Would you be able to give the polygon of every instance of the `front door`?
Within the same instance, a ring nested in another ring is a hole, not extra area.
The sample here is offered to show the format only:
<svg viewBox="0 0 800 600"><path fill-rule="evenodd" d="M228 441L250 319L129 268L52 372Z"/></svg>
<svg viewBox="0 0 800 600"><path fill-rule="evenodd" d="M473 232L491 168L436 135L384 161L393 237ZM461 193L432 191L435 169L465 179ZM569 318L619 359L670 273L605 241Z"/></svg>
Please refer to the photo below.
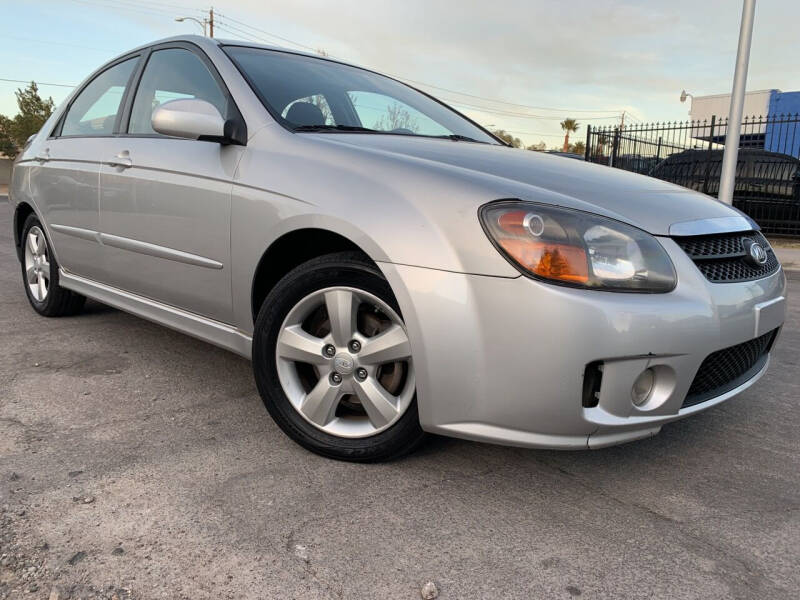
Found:
<svg viewBox="0 0 800 600"><path fill-rule="evenodd" d="M127 132L118 138L114 153L105 160L101 170L100 227L103 233L102 257L106 281L115 287L222 322L231 321L230 214L233 175L243 150L241 146L224 146L214 142L171 138L157 134L151 127L152 110L161 103L178 98L199 98L209 102L226 115L227 96L201 56L185 46L153 50L149 57L133 100Z"/></svg>

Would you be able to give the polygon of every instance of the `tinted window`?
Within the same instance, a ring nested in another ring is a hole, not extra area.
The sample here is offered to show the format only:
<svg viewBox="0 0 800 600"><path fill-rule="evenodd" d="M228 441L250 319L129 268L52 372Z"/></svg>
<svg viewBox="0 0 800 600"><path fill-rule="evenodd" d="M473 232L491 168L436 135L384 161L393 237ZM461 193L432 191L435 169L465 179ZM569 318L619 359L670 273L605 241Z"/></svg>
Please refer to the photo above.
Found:
<svg viewBox="0 0 800 600"><path fill-rule="evenodd" d="M135 134L156 134L151 125L152 111L160 105L171 100L193 98L204 100L215 106L224 118L227 113L227 100L211 73L202 60L191 51L177 48L154 51L148 61L140 81L133 104L128 132Z"/></svg>
<svg viewBox="0 0 800 600"><path fill-rule="evenodd" d="M62 128L61 135L65 136L76 135L111 135L114 131L114 127L124 93L131 75L138 61L137 56L118 64L102 72L84 88L72 103L66 115Z"/></svg>
<svg viewBox="0 0 800 600"><path fill-rule="evenodd" d="M277 51L254 48L229 46L224 49L250 81L273 115L279 115L287 127L361 127L385 133L408 135L437 136L462 135L480 142L497 143L491 136L454 111L425 95L397 81L360 68L340 64L332 61Z"/></svg>

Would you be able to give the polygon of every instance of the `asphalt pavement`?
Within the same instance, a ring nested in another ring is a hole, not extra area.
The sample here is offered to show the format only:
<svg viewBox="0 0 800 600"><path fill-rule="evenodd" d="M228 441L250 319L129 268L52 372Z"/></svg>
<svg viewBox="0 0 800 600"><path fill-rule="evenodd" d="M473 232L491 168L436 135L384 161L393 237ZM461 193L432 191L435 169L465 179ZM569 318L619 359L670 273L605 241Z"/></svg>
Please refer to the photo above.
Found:
<svg viewBox="0 0 800 600"><path fill-rule="evenodd" d="M797 598L800 581L800 330L800 281L790 280L789 316L766 377L740 397L695 417L667 426L654 438L604 450L572 452L532 451L434 437L413 456L384 465L355 465L319 458L291 442L270 420L257 393L248 362L222 350L91 301L83 315L59 319L39 318L27 304L11 239L9 205L0 199L0 598L214 598L419 598L424 584L434 582L440 598Z"/></svg>

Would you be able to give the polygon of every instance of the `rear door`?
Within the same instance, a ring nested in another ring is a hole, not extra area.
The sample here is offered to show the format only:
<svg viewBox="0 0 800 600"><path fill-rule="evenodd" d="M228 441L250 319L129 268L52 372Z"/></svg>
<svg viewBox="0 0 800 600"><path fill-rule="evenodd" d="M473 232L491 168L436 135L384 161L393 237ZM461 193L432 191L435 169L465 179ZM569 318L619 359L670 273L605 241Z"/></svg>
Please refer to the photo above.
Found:
<svg viewBox="0 0 800 600"><path fill-rule="evenodd" d="M233 102L220 77L206 56L193 45L180 42L156 47L149 53L131 104L125 134L117 139L101 170L100 224L104 235L102 249L106 280L113 286L223 322L231 321L230 216L232 181L243 147L222 145L215 142L171 138L156 133L151 126L152 111L161 103L178 98L197 98L210 102L225 116Z"/></svg>
<svg viewBox="0 0 800 600"><path fill-rule="evenodd" d="M30 177L31 192L43 217L61 267L70 272L93 279L102 279L103 272L100 264L99 227L99 174L101 162L116 145L113 137L121 119L124 100L140 57L133 55L112 63L92 78L73 99L55 129L39 150Z"/></svg>

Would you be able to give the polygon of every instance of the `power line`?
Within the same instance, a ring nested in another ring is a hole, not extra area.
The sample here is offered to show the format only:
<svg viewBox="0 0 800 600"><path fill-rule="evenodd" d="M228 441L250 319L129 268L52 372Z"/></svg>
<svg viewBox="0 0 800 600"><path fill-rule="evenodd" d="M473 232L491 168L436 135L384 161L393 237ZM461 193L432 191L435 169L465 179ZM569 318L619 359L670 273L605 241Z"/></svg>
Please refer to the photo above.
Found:
<svg viewBox="0 0 800 600"><path fill-rule="evenodd" d="M317 52L317 48L297 42L287 38L280 36L259 28L255 27L244 22L229 16L223 13L218 13L218 16L223 17L226 21L230 21L253 30L257 32L280 40L305 49L309 50L313 52ZM233 27L230 23L228 27ZM263 41L267 40L260 40Z"/></svg>
<svg viewBox="0 0 800 600"><path fill-rule="evenodd" d="M535 110L546 110L557 111L565 113L609 113L620 114L621 110L613 110L599 109L595 110L587 109L567 109L529 105L519 104L506 101L483 97L438 86L400 76L396 78L406 81L435 89L486 101L523 108L527 108Z"/></svg>
<svg viewBox="0 0 800 600"><path fill-rule="evenodd" d="M561 116L539 115L533 115L525 113L502 111L488 107L460 102L454 99L446 98L441 98L442 100L454 105L468 108L502 116L511 116L519 118L524 118L546 120L561 120ZM226 21L217 25L218 29L243 37L248 41L267 41L230 24ZM583 120L603 120L616 119L619 115L619 113L604 117L584 117ZM227 21L231 19L222 15Z"/></svg>
<svg viewBox="0 0 800 600"><path fill-rule="evenodd" d="M3 34L3 39L11 39L21 41L45 44L79 48L93 50L100 52L114 52L114 50L76 44L40 39Z"/></svg>
<svg viewBox="0 0 800 600"><path fill-rule="evenodd" d="M157 2L148 2L144 0L103 0L104 5L109 2L115 4L124 9L132 8L136 10L145 10L163 14L173 14L173 9L182 11L186 11L202 13L207 12L196 8L181 5Z"/></svg>
<svg viewBox="0 0 800 600"><path fill-rule="evenodd" d="M0 78L0 81L5 82L17 83L30 84L32 81L35 82L37 86L50 86L63 87L74 88L76 85L53 83L44 82L40 82L33 80L18 80L14 79Z"/></svg>
<svg viewBox="0 0 800 600"><path fill-rule="evenodd" d="M71 1L91 6L109 9L119 9L128 11L153 17L158 17L171 16L173 12L154 7L141 5L138 4L134 5L123 3L123 0L73 0ZM116 2L119 4L109 4L109 2Z"/></svg>
<svg viewBox="0 0 800 600"><path fill-rule="evenodd" d="M521 104L485 97L438 86L398 75L392 75L393 77L419 85L480 100L522 108L526 108L536 110L557 111L565 113L591 113L595 114L610 113L617 115L621 114L621 110L613 109L569 109ZM284 37L279 36L228 16L221 13L219 14L228 20L258 32L294 45L316 52L317 49ZM330 54L331 58L342 60L334 56ZM240 31L244 30L236 28Z"/></svg>
<svg viewBox="0 0 800 600"><path fill-rule="evenodd" d="M535 110L557 111L563 114L574 113L584 113L597 115L605 113L613 114L614 118L622 111L603 109L568 109L520 104L458 91L397 75L389 75L398 79L426 87L492 103ZM316 53L319 49L270 32L239 20L224 13L217 13L217 17L223 17L222 30L248 40L270 44L271 42L242 28L242 27L310 51ZM199 9L191 9L180 5L151 2L144 0L105 0L115 4L110 7L151 15L166 15L172 12L160 7L167 6L179 8L183 10L193 10L204 12ZM450 103L501 116L556 120L560 117L527 114L472 104L447 98ZM109 7L107 3L98 4L99 0L71 0L92 5ZM613 117L587 117L582 120L598 120L609 119ZM330 54L331 59L344 60Z"/></svg>
<svg viewBox="0 0 800 600"><path fill-rule="evenodd" d="M191 6L179 4L166 3L158 1L146 0L136 0L135 2L132 0L126 0L129 2L127 3L150 5L154 7L166 7L203 13L208 12ZM124 0L111 0L112 2L115 1L126 1Z"/></svg>
<svg viewBox="0 0 800 600"><path fill-rule="evenodd" d="M249 41L258 43L259 42L264 43L268 41L261 38L255 37L251 34L239 29L223 20L217 23L217 28L223 31L225 31L239 38Z"/></svg>
<svg viewBox="0 0 800 600"><path fill-rule="evenodd" d="M542 115L535 115L527 113L515 112L463 102L455 99L442 97L441 99L451 104L502 116L511 116L519 118L525 118L547 120L561 120L562 116ZM238 27L236 27L227 22L234 20L229 17L222 15L226 20L223 25L219 27L223 30L243 37L249 41L270 42ZM597 116L593 117L583 117L583 120L605 120L618 118L620 113L617 112L612 115L601 117ZM296 43L284 38L279 38L290 43ZM606 112L597 110L595 114ZM312 47L296 44L306 48ZM251 26L247 26L253 29L258 29ZM397 79L403 79L398 76Z"/></svg>
<svg viewBox="0 0 800 600"><path fill-rule="evenodd" d="M581 117L584 120L606 120L618 117L620 111L601 109L594 110L586 109L566 109L520 104L458 91L400 76L393 77L422 86L488 102L516 107L550 111L561 111L563 115L572 112L593 114L614 113L606 117L592 116ZM272 33L239 20L222 13L216 13L225 20L216 26L222 30L250 41L269 43L271 42L230 23L236 23L251 30L316 53L318 49ZM179 5L150 2L143 0L105 0L116 4L111 7L156 16L171 14L171 11L166 10L161 6L169 6L187 10L203 11ZM560 116L538 115L469 103L450 98L441 98L451 104L501 116L547 120L560 120ZM91 5L109 7L107 3L98 4L99 0L72 0ZM333 58L338 58L329 54Z"/></svg>
<svg viewBox="0 0 800 600"><path fill-rule="evenodd" d="M562 133L550 133L532 132L526 131L512 130L504 129L508 133L513 133L519 135L526 135L546 137L555 137L562 138L564 134Z"/></svg>
<svg viewBox="0 0 800 600"><path fill-rule="evenodd" d="M526 118L545 120L562 120L562 116L536 115L525 113L493 109L477 105L460 102L454 99L443 98L441 99L455 105L469 108L473 110L478 110L492 114L503 116ZM581 120L607 120L612 119L616 120L621 113L616 114L603 117L582 117Z"/></svg>

